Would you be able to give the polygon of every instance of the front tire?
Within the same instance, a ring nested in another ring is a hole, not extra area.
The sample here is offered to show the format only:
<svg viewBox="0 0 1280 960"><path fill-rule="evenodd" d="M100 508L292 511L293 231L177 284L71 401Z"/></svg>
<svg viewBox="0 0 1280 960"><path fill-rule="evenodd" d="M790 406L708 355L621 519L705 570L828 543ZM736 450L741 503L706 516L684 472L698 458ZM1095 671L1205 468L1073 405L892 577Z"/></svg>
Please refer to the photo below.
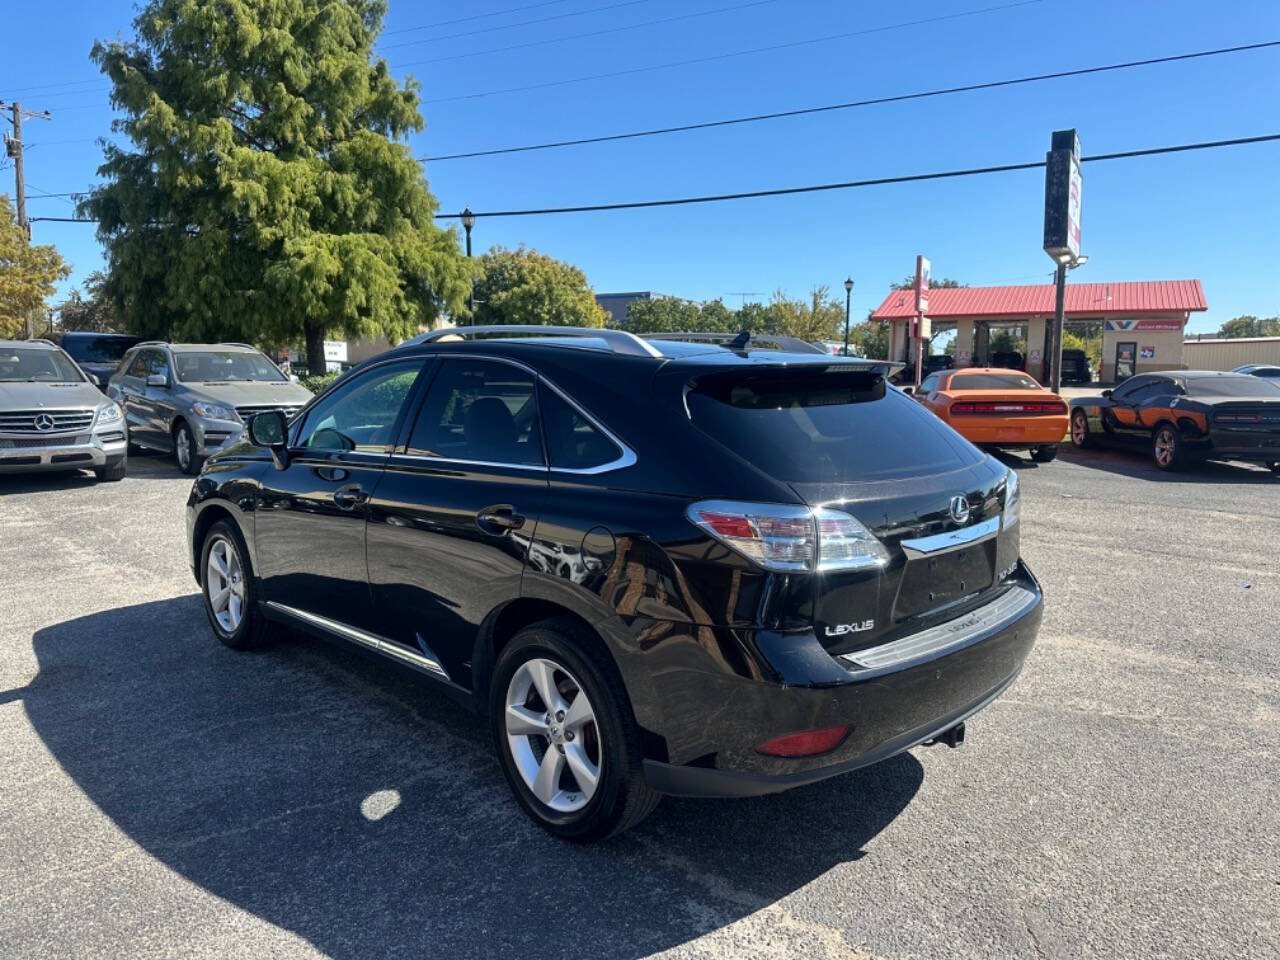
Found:
<svg viewBox="0 0 1280 960"><path fill-rule="evenodd" d="M1045 445L1032 448L1030 452L1031 458L1035 463L1047 463L1052 461L1057 457L1059 448L1057 444Z"/></svg>
<svg viewBox="0 0 1280 960"><path fill-rule="evenodd" d="M202 460L197 454L194 436L188 425L181 421L174 428L173 435L175 458L178 466L182 473L191 476L199 474L202 464Z"/></svg>
<svg viewBox="0 0 1280 960"><path fill-rule="evenodd" d="M247 548L238 528L229 520L220 520L209 528L201 549L202 595L207 616L217 638L226 645L235 649L247 649L261 644L266 635L267 621L258 608L255 582Z"/></svg>
<svg viewBox="0 0 1280 960"><path fill-rule="evenodd" d="M94 469L94 473L98 481L109 482L117 482L123 480L127 473L127 463L126 459L122 458L116 463Z"/></svg>
<svg viewBox="0 0 1280 960"><path fill-rule="evenodd" d="M1082 449L1093 446L1095 441L1089 426L1087 413L1082 409L1076 409L1072 414L1070 423L1071 427L1070 433L1073 446Z"/></svg>
<svg viewBox="0 0 1280 960"><path fill-rule="evenodd" d="M602 840L635 826L655 808L661 796L649 788L644 778L639 731L618 672L597 638L588 635L570 620L548 620L523 629L504 647L495 666L490 689L490 718L492 734L505 777L525 813L545 830L562 839L583 843Z"/></svg>
<svg viewBox="0 0 1280 960"><path fill-rule="evenodd" d="M1152 450L1153 460L1158 469L1165 471L1175 471L1182 468L1185 458L1185 442L1176 427L1168 423L1161 423L1154 429L1152 436Z"/></svg>

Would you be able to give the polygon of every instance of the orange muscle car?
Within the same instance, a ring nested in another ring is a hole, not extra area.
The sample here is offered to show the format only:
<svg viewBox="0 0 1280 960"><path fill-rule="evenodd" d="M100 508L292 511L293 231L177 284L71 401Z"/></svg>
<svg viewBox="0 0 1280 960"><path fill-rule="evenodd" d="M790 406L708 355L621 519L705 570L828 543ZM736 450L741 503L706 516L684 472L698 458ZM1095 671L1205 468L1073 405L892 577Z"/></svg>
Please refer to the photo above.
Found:
<svg viewBox="0 0 1280 960"><path fill-rule="evenodd" d="M1033 460L1044 463L1053 460L1069 426L1068 405L1061 397L1041 385L1027 373L1003 368L964 368L937 372L924 379L914 394L917 399L973 444L1006 449L1030 450Z"/></svg>

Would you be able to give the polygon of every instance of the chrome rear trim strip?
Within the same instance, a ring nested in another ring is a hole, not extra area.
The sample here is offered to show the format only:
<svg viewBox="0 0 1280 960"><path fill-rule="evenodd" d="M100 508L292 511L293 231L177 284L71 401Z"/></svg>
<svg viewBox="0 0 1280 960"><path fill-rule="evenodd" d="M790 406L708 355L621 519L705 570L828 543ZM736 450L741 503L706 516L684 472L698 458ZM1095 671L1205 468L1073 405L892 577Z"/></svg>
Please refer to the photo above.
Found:
<svg viewBox="0 0 1280 960"><path fill-rule="evenodd" d="M343 623L273 601L266 601L268 607L345 639L390 658L402 661L448 680L450 676L439 662L416 651L412 651L394 642Z"/></svg>
<svg viewBox="0 0 1280 960"><path fill-rule="evenodd" d="M929 661L963 648L983 638L1006 623L1019 617L1038 602L1037 594L1031 590L1015 585L991 603L958 618L910 636L878 646L841 655L839 659L850 672L859 675L866 671L887 671Z"/></svg>
<svg viewBox="0 0 1280 960"><path fill-rule="evenodd" d="M983 542L998 535L1000 528L1000 516L996 515L973 526L960 528L940 534L914 539L905 539L900 542L900 546L909 558L924 557Z"/></svg>

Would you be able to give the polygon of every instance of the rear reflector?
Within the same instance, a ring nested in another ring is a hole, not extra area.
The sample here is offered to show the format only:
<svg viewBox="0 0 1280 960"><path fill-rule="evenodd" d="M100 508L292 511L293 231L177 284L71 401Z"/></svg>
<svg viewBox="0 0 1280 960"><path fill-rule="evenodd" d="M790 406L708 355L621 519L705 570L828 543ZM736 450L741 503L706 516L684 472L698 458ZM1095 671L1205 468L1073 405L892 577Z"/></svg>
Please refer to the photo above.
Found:
<svg viewBox="0 0 1280 960"><path fill-rule="evenodd" d="M1064 414L1068 413L1066 404L1060 401L1040 402L965 402L953 402L949 409L952 414L979 415L1036 414Z"/></svg>
<svg viewBox="0 0 1280 960"><path fill-rule="evenodd" d="M826 753L834 749L844 741L851 729L850 724L784 735L767 741L756 747L758 753L780 757L805 757Z"/></svg>

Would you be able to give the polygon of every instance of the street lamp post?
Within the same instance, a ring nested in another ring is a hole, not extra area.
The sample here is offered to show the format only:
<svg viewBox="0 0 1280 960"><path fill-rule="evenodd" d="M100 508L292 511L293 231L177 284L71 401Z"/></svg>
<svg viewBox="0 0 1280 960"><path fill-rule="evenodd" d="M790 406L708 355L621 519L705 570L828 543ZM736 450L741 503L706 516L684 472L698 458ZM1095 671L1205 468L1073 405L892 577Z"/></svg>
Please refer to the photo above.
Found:
<svg viewBox="0 0 1280 960"><path fill-rule="evenodd" d="M1089 258L1086 254L1073 257L1067 255L1057 259L1055 282L1055 311L1054 320L1050 334L1049 355L1050 389L1055 393L1061 393L1061 369L1065 312L1065 284L1067 272L1085 264Z"/></svg>
<svg viewBox="0 0 1280 960"><path fill-rule="evenodd" d="M472 249L471 236L475 221L475 215L467 206L460 215L460 219L465 231L466 255L469 260L472 256ZM470 280L470 288L467 303L469 313L473 312L474 298L474 276Z"/></svg>
<svg viewBox="0 0 1280 960"><path fill-rule="evenodd" d="M846 290L846 319L844 333L844 354L846 358L849 354L850 321L851 317L850 311L851 305L851 293L854 286L854 281L850 277L843 283Z"/></svg>

